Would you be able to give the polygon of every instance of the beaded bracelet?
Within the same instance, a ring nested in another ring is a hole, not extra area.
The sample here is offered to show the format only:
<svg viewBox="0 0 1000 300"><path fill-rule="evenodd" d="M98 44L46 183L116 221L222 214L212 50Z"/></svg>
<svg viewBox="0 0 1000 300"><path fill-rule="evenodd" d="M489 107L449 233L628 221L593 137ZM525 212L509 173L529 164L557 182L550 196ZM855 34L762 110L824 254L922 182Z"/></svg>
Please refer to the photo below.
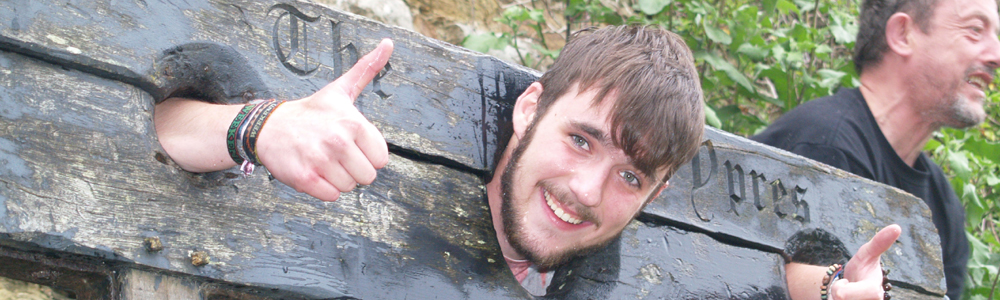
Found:
<svg viewBox="0 0 1000 300"><path fill-rule="evenodd" d="M829 295L829 288L834 282L842 277L846 265L832 264L828 269L822 282L820 299L827 300ZM883 296L883 300L891 300L892 297L890 293L892 286L888 279L889 270L884 268L881 269L883 275L882 282L882 288L884 292Z"/></svg>
<svg viewBox="0 0 1000 300"><path fill-rule="evenodd" d="M843 271L843 265L839 264L832 264L828 269L823 279L821 287L821 292L820 296L821 300L825 300L828 299L828 290L830 286L834 282L839 279Z"/></svg>
<svg viewBox="0 0 1000 300"><path fill-rule="evenodd" d="M889 274L889 270L884 268L882 270L883 277L882 282L882 288L884 292L883 300L890 300L892 297L890 293L891 288L892 290L892 285L889 283L887 275Z"/></svg>

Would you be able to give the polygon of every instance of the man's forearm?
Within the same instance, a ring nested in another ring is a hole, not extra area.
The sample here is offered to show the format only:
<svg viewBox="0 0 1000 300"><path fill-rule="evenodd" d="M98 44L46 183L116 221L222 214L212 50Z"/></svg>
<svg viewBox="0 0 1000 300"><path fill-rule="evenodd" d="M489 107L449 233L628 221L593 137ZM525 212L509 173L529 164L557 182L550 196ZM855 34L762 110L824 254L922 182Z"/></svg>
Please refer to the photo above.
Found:
<svg viewBox="0 0 1000 300"><path fill-rule="evenodd" d="M791 299L798 300L807 300L820 299L820 288L822 279L828 267L824 266L817 266L792 262L785 265L786 276L789 292Z"/></svg>
<svg viewBox="0 0 1000 300"><path fill-rule="evenodd" d="M229 157L225 140L229 125L242 107L242 105L225 105L213 104L189 99L173 98L156 105L154 113L154 122L160 143L172 160L184 169L191 172L207 172L227 169L235 166L235 162Z"/></svg>

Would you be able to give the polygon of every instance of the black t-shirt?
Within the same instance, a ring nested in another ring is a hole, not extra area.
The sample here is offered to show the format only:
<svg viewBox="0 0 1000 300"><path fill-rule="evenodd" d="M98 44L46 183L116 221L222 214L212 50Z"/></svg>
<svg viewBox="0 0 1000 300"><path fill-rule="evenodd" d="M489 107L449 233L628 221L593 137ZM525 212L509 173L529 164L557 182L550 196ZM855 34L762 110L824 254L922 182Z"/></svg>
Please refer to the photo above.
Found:
<svg viewBox="0 0 1000 300"><path fill-rule="evenodd" d="M969 244L964 230L965 214L964 208L938 165L921 152L913 167L906 164L893 149L883 134L862 95L858 89L841 89L834 95L807 102L787 113L760 134L752 138L753 140L789 151L882 183L902 189L924 200L931 210L933 222L938 230L942 247L944 268L949 298L960 300L969 252Z"/></svg>

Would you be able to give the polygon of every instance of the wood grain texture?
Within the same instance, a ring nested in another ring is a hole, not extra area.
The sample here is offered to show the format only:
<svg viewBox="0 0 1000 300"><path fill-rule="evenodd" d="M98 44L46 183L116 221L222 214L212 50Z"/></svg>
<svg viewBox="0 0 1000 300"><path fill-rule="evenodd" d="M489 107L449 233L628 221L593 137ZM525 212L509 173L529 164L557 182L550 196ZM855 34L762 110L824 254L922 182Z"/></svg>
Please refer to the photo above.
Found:
<svg viewBox="0 0 1000 300"><path fill-rule="evenodd" d="M87 257L129 276L116 277L129 288L114 298L139 298L149 292L149 281L159 276L204 295L228 295L220 291L245 289L250 294L276 298L451 299L529 298L512 277L499 254L483 190L482 176L490 171L514 99L539 74L399 29L303 2L259 1L97 1L69 4L58 1L0 1L0 60L0 245ZM624 299L783 298L785 242L795 233L816 228L827 229L853 251L880 227L895 221L904 226L904 235L884 261L895 270L891 279L908 286L912 295L932 299L943 293L939 245L926 206L914 197L793 155L709 129L717 161L711 163L708 149L678 172L669 188L606 251L568 265L557 279L555 299L605 298ZM170 95L192 96L223 103L270 97L293 99L311 94L341 73L383 37L392 37L397 45L388 70L366 88L356 105L386 136L394 156L374 184L343 195L337 203L323 203L259 174L243 180L233 170L198 175L180 171L166 156L156 140L151 118L154 103ZM727 163L744 171L746 193L730 193ZM142 244L146 237L159 237L165 249L148 253ZM190 254L203 250L210 260L207 266L192 266ZM751 193L752 173L763 176L756 204ZM809 203L807 220L801 203Z"/></svg>
<svg viewBox="0 0 1000 300"><path fill-rule="evenodd" d="M196 92L221 103L244 97L295 99L307 96L329 83L352 66L359 56L373 49L382 38L396 39L394 54L385 72L366 88L355 104L383 133L392 145L482 171L491 169L494 154L488 150L496 147L495 121L491 116L508 107L522 90L538 76L532 71L503 63L496 59L396 28L306 2L216 0L175 3L168 1L89 1L70 5L57 1L0 1L0 17L11 21L0 23L0 48L49 61L100 76L122 81L143 89L159 101L171 95L182 94L195 83L185 80L195 76L206 76L224 83L218 86L197 86L217 90ZM173 65L178 56L174 50L194 43L214 45L228 53L216 58L225 62L187 61ZM184 71L170 66L183 66Z"/></svg>
<svg viewBox="0 0 1000 300"><path fill-rule="evenodd" d="M117 260L126 260L160 269L252 285L280 287L299 294L320 297L347 295L364 298L413 297L452 293L457 298L471 290L487 295L507 295L510 278L497 249L479 177L394 156L374 184L344 195L337 203L323 203L260 175L242 180L226 173L193 175L157 160L163 153L154 137L151 120L152 99L138 88L4 53L0 63L20 72L0 75L0 97L7 108L0 117L0 153L8 163L0 167L3 232L16 239L58 251L77 252ZM158 253L147 253L142 245L143 237L158 236L166 248ZM192 251L207 251L212 262L206 267L192 267L189 256ZM405 287L421 287L437 281L438 289ZM469 281L469 274L476 274L477 281Z"/></svg>
<svg viewBox="0 0 1000 300"><path fill-rule="evenodd" d="M679 170L671 180L672 187L646 208L644 213L667 224L684 224L685 228L773 253L792 255L785 252L787 242L795 233L816 229L822 229L836 236L852 254L882 227L895 223L902 227L903 233L892 248L883 256L883 263L894 271L892 279L907 283L932 294L944 295L943 274L939 237L931 219L930 211L923 201L907 193L804 158L709 128L705 136L712 142L703 145L698 156Z"/></svg>

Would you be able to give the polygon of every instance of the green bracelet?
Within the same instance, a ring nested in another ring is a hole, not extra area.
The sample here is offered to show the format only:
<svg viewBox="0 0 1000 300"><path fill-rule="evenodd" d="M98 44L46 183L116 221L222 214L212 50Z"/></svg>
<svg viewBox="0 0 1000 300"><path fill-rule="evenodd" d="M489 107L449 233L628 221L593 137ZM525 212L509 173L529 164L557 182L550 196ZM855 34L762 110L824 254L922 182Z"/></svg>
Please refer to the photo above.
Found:
<svg viewBox="0 0 1000 300"><path fill-rule="evenodd" d="M254 108L255 104L246 104L234 119L230 126L228 130L226 139L228 151L231 158L236 164L241 164L244 160L240 156L237 149L236 145L237 141L237 132L240 125L250 111Z"/></svg>

